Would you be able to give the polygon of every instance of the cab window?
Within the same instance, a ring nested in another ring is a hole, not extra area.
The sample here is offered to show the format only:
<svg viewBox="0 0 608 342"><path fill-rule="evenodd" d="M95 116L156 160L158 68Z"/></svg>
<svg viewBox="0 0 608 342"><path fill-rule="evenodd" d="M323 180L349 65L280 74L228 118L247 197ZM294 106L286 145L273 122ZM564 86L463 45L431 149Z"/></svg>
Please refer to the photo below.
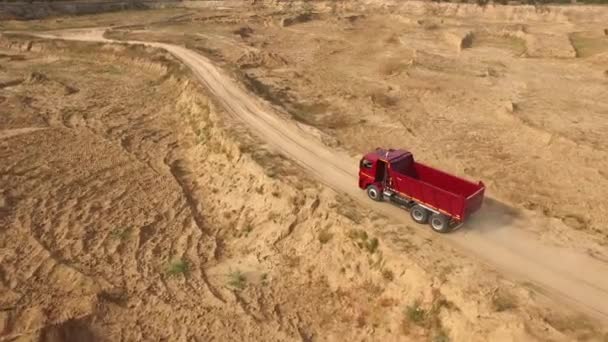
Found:
<svg viewBox="0 0 608 342"><path fill-rule="evenodd" d="M374 164L370 161L365 159L362 159L360 165L361 168L371 169L373 165Z"/></svg>

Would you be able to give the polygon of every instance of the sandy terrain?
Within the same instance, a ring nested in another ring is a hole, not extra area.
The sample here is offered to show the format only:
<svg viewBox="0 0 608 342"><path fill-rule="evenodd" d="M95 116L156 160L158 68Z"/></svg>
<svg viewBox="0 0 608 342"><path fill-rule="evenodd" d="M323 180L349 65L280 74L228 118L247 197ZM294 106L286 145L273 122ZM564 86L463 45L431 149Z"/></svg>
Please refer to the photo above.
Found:
<svg viewBox="0 0 608 342"><path fill-rule="evenodd" d="M582 167L565 169L573 163L602 165L603 79L584 75L601 71L603 44L591 28L572 41L573 57L559 37L554 41L537 36L554 24L523 29L509 26L507 35L477 31L454 18L438 23L401 17L394 27L385 27L381 16L333 16L282 28L287 15L254 17L250 12L239 12L217 19L208 11L194 11L178 20L105 34L111 37L184 43L188 48L156 43L182 60L206 86L205 90L164 51L86 43L49 43L14 37L3 40L0 144L3 227L2 278L2 326L7 337L57 336L70 331L111 339L153 339L172 336L226 339L309 339L438 340L602 340L603 331L573 310L582 310L601 320L606 311L605 231L599 228L607 205L600 195L607 184ZM344 192L361 201L365 197L354 187L355 153L366 149L360 135L365 134L369 145L406 145L431 163L490 183L492 197L485 209L465 230L441 239L409 227L406 214L387 205L374 207L374 214L337 196ZM570 132L567 103L551 101L570 90L571 81L586 87L573 99L589 110L580 114L580 135ZM62 32L64 38L101 40L102 31ZM273 104L263 103L212 64L216 63ZM291 162L262 148L262 140L309 171L310 179ZM589 214L581 208L595 200L598 212ZM534 100L540 98L556 108L550 113ZM489 270L497 267L512 279L507 281ZM464 249L491 265L461 255ZM551 92L541 78L553 75ZM578 72L579 79L564 72L566 65ZM561 196L570 200L557 203L546 201ZM372 30L380 39L361 33Z"/></svg>

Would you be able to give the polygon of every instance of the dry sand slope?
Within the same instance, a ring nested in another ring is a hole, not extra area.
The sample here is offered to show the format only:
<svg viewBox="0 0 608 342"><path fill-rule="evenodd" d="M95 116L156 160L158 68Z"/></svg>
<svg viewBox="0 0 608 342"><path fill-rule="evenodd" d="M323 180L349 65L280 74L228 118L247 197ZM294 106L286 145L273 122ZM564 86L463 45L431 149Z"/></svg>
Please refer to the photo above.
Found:
<svg viewBox="0 0 608 342"><path fill-rule="evenodd" d="M536 224L546 224L541 217L516 217L509 209L498 202L489 199L483 211L468 224L468 228L447 236L453 243L501 270L516 277L532 282L544 288L568 304L575 305L586 312L608 322L608 264L573 250L546 246L531 235L518 228ZM261 137L275 148L297 162L321 181L339 192L347 194L383 213L398 220L409 222L405 212L387 205L370 204L356 186L356 160L345 154L330 150L318 141L315 137L293 123L279 119L268 106L250 95L203 56L185 48L168 44L156 43L130 42L136 44L145 44L165 49L184 62L199 78L230 114L245 122ZM103 30L73 30L45 34L40 37L92 41L104 41Z"/></svg>
<svg viewBox="0 0 608 342"><path fill-rule="evenodd" d="M140 340L305 341L422 341L545 341L603 341L605 332L580 314L546 300L539 288L506 280L484 266L457 253L436 235L417 234L415 229L358 206L307 176L297 165L276 154L272 154L248 134L246 125L226 115L184 64L165 51L149 47L54 40L9 35L0 39L0 320L0 341Z"/></svg>

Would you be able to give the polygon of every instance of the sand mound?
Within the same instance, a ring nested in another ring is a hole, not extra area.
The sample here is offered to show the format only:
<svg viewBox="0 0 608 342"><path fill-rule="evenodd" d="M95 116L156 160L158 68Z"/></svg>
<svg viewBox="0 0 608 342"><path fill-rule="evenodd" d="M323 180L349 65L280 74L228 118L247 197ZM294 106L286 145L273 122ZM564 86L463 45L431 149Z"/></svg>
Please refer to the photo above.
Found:
<svg viewBox="0 0 608 342"><path fill-rule="evenodd" d="M241 27L234 31L233 32L233 33L239 35L242 39L247 38L253 34L254 32L254 31L251 27L247 26L243 26L245 27Z"/></svg>
<svg viewBox="0 0 608 342"><path fill-rule="evenodd" d="M453 31L448 31L443 34L446 40L455 50L459 52L463 50L472 46L474 38L474 34L472 31L464 30L451 30Z"/></svg>
<svg viewBox="0 0 608 342"><path fill-rule="evenodd" d="M430 15L438 16L496 20L501 21L508 20L518 22L543 21L550 22L586 21L599 23L608 21L608 14L601 5L568 6L550 5L539 7L531 5L504 6L498 5L480 6L476 4L460 3L444 3L425 1L409 1L405 2L396 0L363 0L365 1L349 2L345 6L359 10L377 8L389 10L393 13L400 13L418 16Z"/></svg>
<svg viewBox="0 0 608 342"><path fill-rule="evenodd" d="M310 13L303 13L295 15L281 18L280 22L280 26L285 27L291 26L300 23L304 23L310 21L314 19L315 15Z"/></svg>
<svg viewBox="0 0 608 342"><path fill-rule="evenodd" d="M568 58L575 58L577 54L567 34L557 34L553 35L545 34L542 35L538 34L533 35L529 34L524 34L523 37L526 42L527 54L532 57L545 57Z"/></svg>
<svg viewBox="0 0 608 342"><path fill-rule="evenodd" d="M33 72L29 74L26 80L26 82L31 84L34 83L40 83L45 82L49 80L47 76L42 73L38 72Z"/></svg>
<svg viewBox="0 0 608 342"><path fill-rule="evenodd" d="M257 68L263 66L270 68L275 68L282 67L288 64L287 60L281 56L277 54L268 52L248 51L236 59L236 63L241 69L253 68Z"/></svg>
<svg viewBox="0 0 608 342"><path fill-rule="evenodd" d="M85 319L69 319L67 321L49 326L44 327L41 332L39 338L39 342L70 342L93 341L99 340L90 329L88 323Z"/></svg>
<svg viewBox="0 0 608 342"><path fill-rule="evenodd" d="M0 79L0 89L16 86L24 82L24 80L22 79L12 79L6 80Z"/></svg>

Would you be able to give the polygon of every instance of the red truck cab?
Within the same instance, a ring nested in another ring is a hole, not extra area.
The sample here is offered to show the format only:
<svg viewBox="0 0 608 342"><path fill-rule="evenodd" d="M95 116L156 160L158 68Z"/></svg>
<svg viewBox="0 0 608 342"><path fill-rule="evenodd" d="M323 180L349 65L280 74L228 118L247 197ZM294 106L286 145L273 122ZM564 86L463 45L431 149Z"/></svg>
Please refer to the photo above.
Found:
<svg viewBox="0 0 608 342"><path fill-rule="evenodd" d="M485 187L482 182L472 182L447 173L415 161L412 154L406 150L384 149L379 148L374 151L368 153L360 160L359 179L359 187L367 192L368 196L375 201L380 201L387 199L409 209L411 218L418 223L430 223L431 228L437 232L444 233L450 231L454 226L463 222L472 214L481 208Z"/></svg>

